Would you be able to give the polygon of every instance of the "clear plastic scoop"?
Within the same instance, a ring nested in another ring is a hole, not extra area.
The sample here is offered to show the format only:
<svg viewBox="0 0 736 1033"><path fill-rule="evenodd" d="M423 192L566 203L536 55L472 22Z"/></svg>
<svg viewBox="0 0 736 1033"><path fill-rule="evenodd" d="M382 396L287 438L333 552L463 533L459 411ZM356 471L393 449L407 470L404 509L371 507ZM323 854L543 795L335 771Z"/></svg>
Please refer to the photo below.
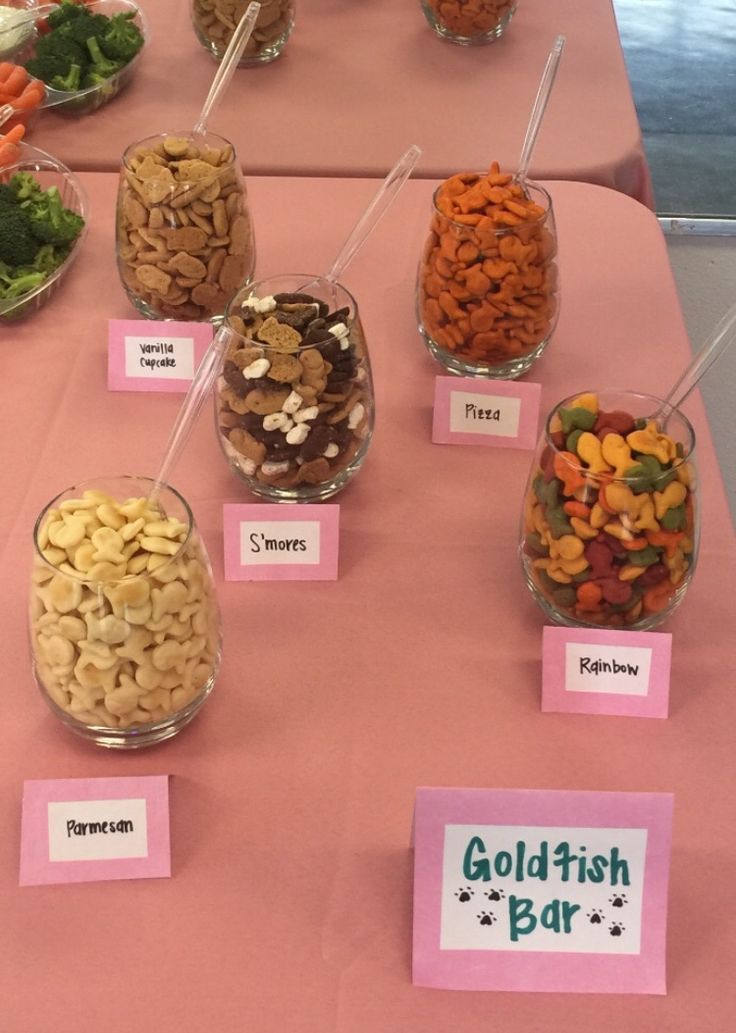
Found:
<svg viewBox="0 0 736 1033"><path fill-rule="evenodd" d="M217 377L225 350L233 332L226 324L219 329L196 372L172 429L150 497L156 499L162 487L166 483L188 439L201 408ZM329 282L334 283L357 253L400 190L423 152L414 144L399 160L389 173L345 242L325 277ZM313 280L299 288L308 287Z"/></svg>
<svg viewBox="0 0 736 1033"><path fill-rule="evenodd" d="M730 348L736 338L736 304L734 304L717 324L702 346L685 368L665 399L665 403L652 418L656 420L666 411L668 417L672 409L678 408L687 398L716 361ZM667 418L663 421L666 426Z"/></svg>
<svg viewBox="0 0 736 1033"><path fill-rule="evenodd" d="M346 240L325 277L329 282L336 282L342 272L358 252L395 198L415 167L422 153L418 145L412 145L398 161L388 174L381 186Z"/></svg>
<svg viewBox="0 0 736 1033"><path fill-rule="evenodd" d="M209 92L197 121L192 132L192 136L201 136L205 134L208 122L212 114L223 95L229 83L252 33L257 18L261 8L260 2L251 2L246 10L237 26L215 75Z"/></svg>
<svg viewBox="0 0 736 1033"><path fill-rule="evenodd" d="M522 183L526 180L532 154L555 79L566 40L565 35L557 35L547 60L530 116L522 148L515 180Z"/></svg>

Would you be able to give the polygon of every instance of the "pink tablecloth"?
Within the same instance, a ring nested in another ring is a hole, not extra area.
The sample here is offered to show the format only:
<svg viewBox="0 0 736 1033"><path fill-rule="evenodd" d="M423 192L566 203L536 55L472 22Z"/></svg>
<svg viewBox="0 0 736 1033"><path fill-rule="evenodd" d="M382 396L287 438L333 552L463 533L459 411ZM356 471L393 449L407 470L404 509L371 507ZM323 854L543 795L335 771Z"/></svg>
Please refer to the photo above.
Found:
<svg viewBox="0 0 736 1033"><path fill-rule="evenodd" d="M214 561L224 619L224 665L213 695L192 726L166 745L130 756L102 752L75 739L52 718L32 682L27 658L24 604L34 516L47 499L67 485L102 472L153 472L178 405L178 396L107 393L105 386L106 318L133 315L117 281L111 246L115 176L85 175L95 215L83 256L50 308L2 339L3 452L0 518L5 735L0 753L0 989L3 1030L14 1033L87 1033L102 1024L108 1033L377 1033L610 1031L614 1033L723 1033L733 1025L736 915L730 905L736 854L731 654L735 611L736 548L702 407L697 398L688 407L698 432L704 513L703 544L697 577L682 608L665 628L674 634L671 715L666 721L540 713L541 615L523 584L515 553L518 516L530 452L430 444L434 366L417 337L412 311L414 265L424 235L432 182L411 182L345 278L360 300L375 370L379 419L372 449L356 481L341 496L341 577L336 583L222 583L221 502L250 498L220 458L209 413L201 420L173 481L190 500ZM411 822L414 791L418 784L674 792L675 812L668 942L668 997L491 994L418 990L411 986ZM660 230L651 213L620 194L583 184L552 183L559 224L563 301L558 334L531 376L542 383L544 406L591 384L666 390L689 352ZM18 889L20 805L23 779L134 774L172 774L172 879ZM323 270L374 187L366 181L252 180L262 275L291 266ZM307 211L324 229L318 234L292 213Z"/></svg>
<svg viewBox="0 0 736 1033"><path fill-rule="evenodd" d="M419 175L442 178L460 169L486 168L493 158L509 169L517 163L523 135L548 52L557 33L566 34L567 44L532 164L533 177L581 180L613 187L652 206L651 184L610 0L522 0L505 36L493 45L469 48L440 41L426 24L418 0L297 0L297 25L282 57L269 66L238 71L210 127L234 141L250 174L382 176L412 142L424 149ZM151 133L188 128L196 118L215 70L213 59L197 43L189 16L189 0L141 0L151 28L151 42L130 89L96 114L74 122L58 114L45 113L31 140L77 169L115 171L125 146Z"/></svg>

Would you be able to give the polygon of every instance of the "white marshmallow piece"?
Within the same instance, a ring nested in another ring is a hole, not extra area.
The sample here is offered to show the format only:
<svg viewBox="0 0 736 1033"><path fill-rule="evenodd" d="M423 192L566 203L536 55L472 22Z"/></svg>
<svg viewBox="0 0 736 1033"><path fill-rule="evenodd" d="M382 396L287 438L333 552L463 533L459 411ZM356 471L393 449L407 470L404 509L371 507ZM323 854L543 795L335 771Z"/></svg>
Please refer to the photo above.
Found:
<svg viewBox="0 0 736 1033"><path fill-rule="evenodd" d="M264 416L262 424L264 431L285 430L290 429L293 423L288 414L281 411Z"/></svg>
<svg viewBox="0 0 736 1033"><path fill-rule="evenodd" d="M266 461L261 466L261 472L267 476L273 476L288 472L289 467L288 461L275 462L271 461Z"/></svg>
<svg viewBox="0 0 736 1033"><path fill-rule="evenodd" d="M294 414L300 407L303 400L301 395L293 390L282 405L282 411L288 414Z"/></svg>
<svg viewBox="0 0 736 1033"><path fill-rule="evenodd" d="M255 360L242 370L243 377L246 379L257 379L265 375L270 368L270 361L264 357Z"/></svg>
<svg viewBox="0 0 736 1033"><path fill-rule="evenodd" d="M352 408L348 416L348 425L349 429L356 429L362 421L365 415L365 409L362 403L358 402Z"/></svg>
<svg viewBox="0 0 736 1033"><path fill-rule="evenodd" d="M294 426L286 435L286 440L288 444L295 445L300 445L304 443L310 431L309 425L301 423Z"/></svg>
<svg viewBox="0 0 736 1033"><path fill-rule="evenodd" d="M349 329L344 323L339 322L329 328L329 332L339 340L341 350L347 350L349 347Z"/></svg>
<svg viewBox="0 0 736 1033"><path fill-rule="evenodd" d="M339 446L335 442L331 442L325 449L323 456L328 459L335 458L339 453Z"/></svg>
<svg viewBox="0 0 736 1033"><path fill-rule="evenodd" d="M294 413L293 419L296 423L301 424L307 421L315 419L319 414L319 406L313 405Z"/></svg>
<svg viewBox="0 0 736 1033"><path fill-rule="evenodd" d="M242 304L242 308L247 308L258 313L264 313L273 311L276 307L276 303L273 296L267 296L260 298L253 295L244 300Z"/></svg>

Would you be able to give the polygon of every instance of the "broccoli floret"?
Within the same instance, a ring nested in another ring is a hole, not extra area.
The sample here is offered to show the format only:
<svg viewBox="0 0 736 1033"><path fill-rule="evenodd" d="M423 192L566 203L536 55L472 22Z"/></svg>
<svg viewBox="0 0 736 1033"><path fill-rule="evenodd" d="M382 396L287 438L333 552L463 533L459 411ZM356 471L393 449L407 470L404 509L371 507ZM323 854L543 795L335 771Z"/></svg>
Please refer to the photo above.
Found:
<svg viewBox="0 0 736 1033"><path fill-rule="evenodd" d="M18 202L26 201L30 199L35 200L43 195L43 189L31 172L18 172L13 175L10 180L10 186Z"/></svg>
<svg viewBox="0 0 736 1033"><path fill-rule="evenodd" d="M90 63L86 46L81 46L72 40L65 39L56 32L40 38L36 48L36 55L24 64L30 74L56 89L73 90L78 89L78 83ZM78 67L78 73L73 70Z"/></svg>
<svg viewBox="0 0 736 1033"><path fill-rule="evenodd" d="M0 223L0 262L4 262L13 267L30 265L34 262L39 245L30 228L30 221L26 215L19 207L14 210L10 209L3 212L3 217Z"/></svg>
<svg viewBox="0 0 736 1033"><path fill-rule="evenodd" d="M73 39L68 38L63 32L58 31L39 38L36 45L36 57L46 57L66 62L67 66L73 63L81 65L89 61L86 45L86 39L80 43Z"/></svg>
<svg viewBox="0 0 736 1033"><path fill-rule="evenodd" d="M57 269L69 254L70 246L56 246L52 244L46 244L39 249L32 267L38 271L48 275Z"/></svg>
<svg viewBox="0 0 736 1033"><path fill-rule="evenodd" d="M24 209L29 218L31 231L35 238L43 244L54 244L63 245L72 243L79 234L84 224L83 217L64 207L58 189L52 186L37 198L25 203Z"/></svg>
<svg viewBox="0 0 736 1033"><path fill-rule="evenodd" d="M18 201L14 189L7 183L2 183L0 186L0 212L4 212L9 208L13 208L17 207Z"/></svg>
<svg viewBox="0 0 736 1033"><path fill-rule="evenodd" d="M0 260L0 299L6 300L19 297L40 285L48 276L47 272L28 269L15 269Z"/></svg>
<svg viewBox="0 0 736 1033"><path fill-rule="evenodd" d="M122 66L121 62L112 60L106 57L100 48L98 40L93 38L87 40L87 47L92 61L92 65L88 70L88 74L94 74L103 80L108 78L115 74Z"/></svg>
<svg viewBox="0 0 736 1033"><path fill-rule="evenodd" d="M114 59L126 64L136 55L143 45L144 39L138 27L133 21L135 14L131 12L115 14L109 19L107 29L100 41L101 48L108 58Z"/></svg>
<svg viewBox="0 0 736 1033"><path fill-rule="evenodd" d="M47 20L50 27L54 29L85 15L88 13L83 3L77 3L76 0L62 0L57 10L50 13Z"/></svg>
<svg viewBox="0 0 736 1033"><path fill-rule="evenodd" d="M33 77L41 80L49 86L54 78L62 78L68 75L72 66L71 62L63 58L60 59L48 56L30 58L24 65L28 73Z"/></svg>
<svg viewBox="0 0 736 1033"><path fill-rule="evenodd" d="M110 19L104 15L94 14L85 11L81 16L60 27L55 34L62 38L73 42L82 47L86 46L88 40L94 38L101 40L107 31Z"/></svg>
<svg viewBox="0 0 736 1033"><path fill-rule="evenodd" d="M79 89L81 78L81 67L73 63L65 76L58 75L53 78L48 85L57 90L67 92L73 92Z"/></svg>

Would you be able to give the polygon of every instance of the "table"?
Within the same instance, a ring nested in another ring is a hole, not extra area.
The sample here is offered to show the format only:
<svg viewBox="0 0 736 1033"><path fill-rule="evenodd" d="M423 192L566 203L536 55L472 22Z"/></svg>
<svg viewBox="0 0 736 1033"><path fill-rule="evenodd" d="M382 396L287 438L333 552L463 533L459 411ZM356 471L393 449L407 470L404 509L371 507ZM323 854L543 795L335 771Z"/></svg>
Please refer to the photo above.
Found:
<svg viewBox="0 0 736 1033"><path fill-rule="evenodd" d="M103 1018L108 1033L239 1033L243 1030L354 1033L371 1031L554 1033L576 1029L718 1033L730 1027L736 996L727 974L736 953L736 916L729 906L736 855L732 687L727 672L734 623L736 548L700 398L686 406L698 432L704 515L700 566L685 603L664 629L674 632L671 716L667 721L542 714L539 705L542 616L523 583L515 553L519 508L531 453L429 443L435 366L418 339L412 311L414 264L425 232L432 182L410 182L344 279L360 301L374 365L378 412L376 435L362 471L338 499L341 505L341 574L337 583L223 583L221 550L221 503L251 499L222 462L207 413L196 428L174 482L191 502L214 563L224 621L224 665L212 696L194 723L168 744L134 755L107 754L73 738L49 713L32 682L27 657L24 599L34 516L55 491L98 472L152 472L179 403L176 395L107 393L105 351L107 317L133 315L116 279L112 248L113 175L84 175L94 215L84 252L53 304L3 339L3 462L0 522L7 733L0 758L0 990L5 1028L24 1033L88 1033ZM414 989L410 980L412 862L408 844L416 786L441 785L675 792L675 817L669 916L669 997L458 993ZM649 211L620 194L587 184L549 183L558 216L563 299L558 333L531 375L543 385L543 407L592 382L657 391L686 359L688 347L660 229ZM173 878L19 889L17 883L22 779L171 773ZM265 276L290 264L324 269L375 184L363 180L255 179L250 184L256 227L262 227L259 270ZM316 237L292 212L331 213Z"/></svg>
<svg viewBox="0 0 736 1033"><path fill-rule="evenodd" d="M541 74L555 35L565 33L567 45L531 167L532 177L580 180L613 187L653 206L651 184L610 0L522 0L504 38L490 46L467 48L440 41L428 27L417 0L370 0L298 0L296 27L282 56L269 66L239 70L210 126L235 142L247 172L258 175L383 176L412 142L424 149L417 175L436 179L463 169L482 169L495 158L507 169L515 166ZM76 170L115 171L125 146L155 132L185 129L193 123L207 93L216 65L195 38L189 15L189 0L142 0L152 39L129 90L96 114L73 122L59 113L45 112L31 139Z"/></svg>

